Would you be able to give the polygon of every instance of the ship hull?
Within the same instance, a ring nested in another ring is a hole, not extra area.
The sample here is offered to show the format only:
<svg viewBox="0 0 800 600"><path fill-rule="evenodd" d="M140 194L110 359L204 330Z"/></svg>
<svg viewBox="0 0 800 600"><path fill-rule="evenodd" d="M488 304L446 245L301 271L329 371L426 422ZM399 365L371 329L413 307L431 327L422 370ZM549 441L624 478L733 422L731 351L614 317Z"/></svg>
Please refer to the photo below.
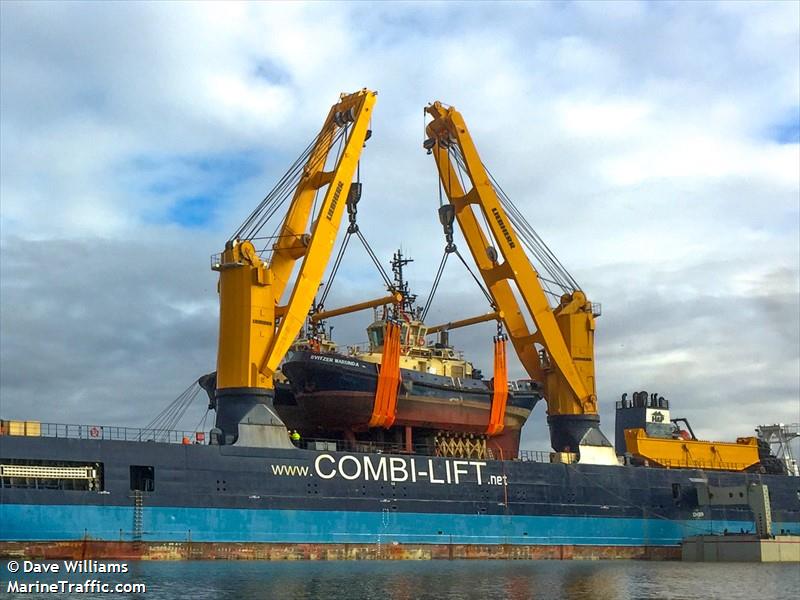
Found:
<svg viewBox="0 0 800 600"><path fill-rule="evenodd" d="M333 543L317 544L301 543L183 542L112 542L85 539L77 541L61 542L0 542L0 558L26 558L40 560L74 560L97 559L120 560L443 560L479 559L550 560L591 560L624 559L651 560L680 560L681 552L679 546L633 546L498 544L487 545L446 543L420 544Z"/></svg>
<svg viewBox="0 0 800 600"><path fill-rule="evenodd" d="M769 485L775 532L800 533L800 504L792 477L589 465L567 465L514 461L472 461L428 457L308 451L4 436L0 441L0 459L4 461L66 461L101 465L102 488L86 491L24 487L4 477L0 497L0 554L7 556L76 556L87 557L238 558L417 558L505 556L526 558L607 557L671 557L684 537L704 533L753 531L753 515L748 507L698 507L695 482L706 480L712 485L737 485L758 481ZM131 465L153 466L156 483L152 491L132 492Z"/></svg>
<svg viewBox="0 0 800 600"><path fill-rule="evenodd" d="M292 429L365 430L372 414L378 375L378 365L339 355L308 352L297 352L283 365L282 370L289 380L299 412L290 416L298 420L288 424ZM397 407L394 425L425 429L481 434L487 430L492 399L492 391L487 382L480 380L459 380L401 368L401 382L398 392ZM504 433L494 444L510 455L517 454L520 431L540 397L536 390L510 391L506 410Z"/></svg>

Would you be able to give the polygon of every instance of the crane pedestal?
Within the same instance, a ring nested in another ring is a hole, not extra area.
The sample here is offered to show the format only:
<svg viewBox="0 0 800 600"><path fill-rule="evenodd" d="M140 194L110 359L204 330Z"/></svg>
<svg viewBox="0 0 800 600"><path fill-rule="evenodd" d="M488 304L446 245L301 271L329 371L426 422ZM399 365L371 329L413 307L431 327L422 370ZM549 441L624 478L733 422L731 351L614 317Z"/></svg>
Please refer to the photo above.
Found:
<svg viewBox="0 0 800 600"><path fill-rule="evenodd" d="M579 463L617 465L618 461L612 445L601 431L599 427L600 415L594 414L592 415L558 415L548 416L547 420L550 430L552 447L557 452L576 452L579 456Z"/></svg>
<svg viewBox="0 0 800 600"><path fill-rule="evenodd" d="M551 445L556 452L577 452L579 445L588 443L598 445L605 445L602 441L610 445L599 429L600 421L599 415L594 414L590 415L556 415L547 417L547 421L550 431ZM590 430L595 430L597 435L590 434L590 438L598 437L597 442L593 439L585 439Z"/></svg>
<svg viewBox="0 0 800 600"><path fill-rule="evenodd" d="M274 409L273 402L275 391L267 389L243 387L216 389L216 413L215 430L212 436L221 445L233 445L251 447L267 447L290 448L294 447L289 439L287 428Z"/></svg>

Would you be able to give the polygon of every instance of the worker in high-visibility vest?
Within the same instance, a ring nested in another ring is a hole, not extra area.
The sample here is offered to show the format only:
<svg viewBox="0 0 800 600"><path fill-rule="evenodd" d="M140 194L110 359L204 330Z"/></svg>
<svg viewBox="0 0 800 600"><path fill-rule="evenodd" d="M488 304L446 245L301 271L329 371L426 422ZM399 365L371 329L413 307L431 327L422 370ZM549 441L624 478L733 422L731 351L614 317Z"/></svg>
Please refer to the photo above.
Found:
<svg viewBox="0 0 800 600"><path fill-rule="evenodd" d="M291 437L292 442L297 446L301 445L300 444L301 437L297 430L293 430L290 437Z"/></svg>

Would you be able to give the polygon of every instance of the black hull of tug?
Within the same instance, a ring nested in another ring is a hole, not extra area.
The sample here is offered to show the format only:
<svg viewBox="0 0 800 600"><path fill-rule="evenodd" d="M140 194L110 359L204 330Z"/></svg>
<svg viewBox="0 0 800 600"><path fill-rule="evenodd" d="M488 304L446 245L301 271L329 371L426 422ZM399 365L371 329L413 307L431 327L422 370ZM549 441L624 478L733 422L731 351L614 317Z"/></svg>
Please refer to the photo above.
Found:
<svg viewBox="0 0 800 600"><path fill-rule="evenodd" d="M318 430L364 430L372 414L379 368L376 364L337 354L300 351L295 353L283 364L282 371L289 380L298 411L287 419L302 419L302 422L286 423L292 428ZM482 434L486 431L492 400L492 390L488 381L471 379L456 379L401 368L401 382L398 392L395 426L408 426L418 429ZM517 455L520 431L541 396L535 389L509 392L506 413L504 433L493 441L508 455Z"/></svg>

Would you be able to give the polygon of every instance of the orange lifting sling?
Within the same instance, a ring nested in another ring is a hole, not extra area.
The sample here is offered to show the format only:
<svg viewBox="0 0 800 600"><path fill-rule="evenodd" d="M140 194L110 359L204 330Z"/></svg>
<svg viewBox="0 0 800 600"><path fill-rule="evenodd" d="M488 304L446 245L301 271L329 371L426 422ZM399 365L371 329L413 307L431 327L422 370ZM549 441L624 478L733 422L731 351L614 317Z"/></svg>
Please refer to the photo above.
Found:
<svg viewBox="0 0 800 600"><path fill-rule="evenodd" d="M508 396L508 387L506 353L506 341L505 336L499 336L494 339L494 372L492 401L489 422L486 432L490 436L502 433L504 426L505 415Z"/></svg>
<svg viewBox="0 0 800 600"><path fill-rule="evenodd" d="M400 381L400 324L389 321L386 326L383 352L378 379L373 410L368 426L373 427L382 426L388 429L394 423L396 410L398 389Z"/></svg>

